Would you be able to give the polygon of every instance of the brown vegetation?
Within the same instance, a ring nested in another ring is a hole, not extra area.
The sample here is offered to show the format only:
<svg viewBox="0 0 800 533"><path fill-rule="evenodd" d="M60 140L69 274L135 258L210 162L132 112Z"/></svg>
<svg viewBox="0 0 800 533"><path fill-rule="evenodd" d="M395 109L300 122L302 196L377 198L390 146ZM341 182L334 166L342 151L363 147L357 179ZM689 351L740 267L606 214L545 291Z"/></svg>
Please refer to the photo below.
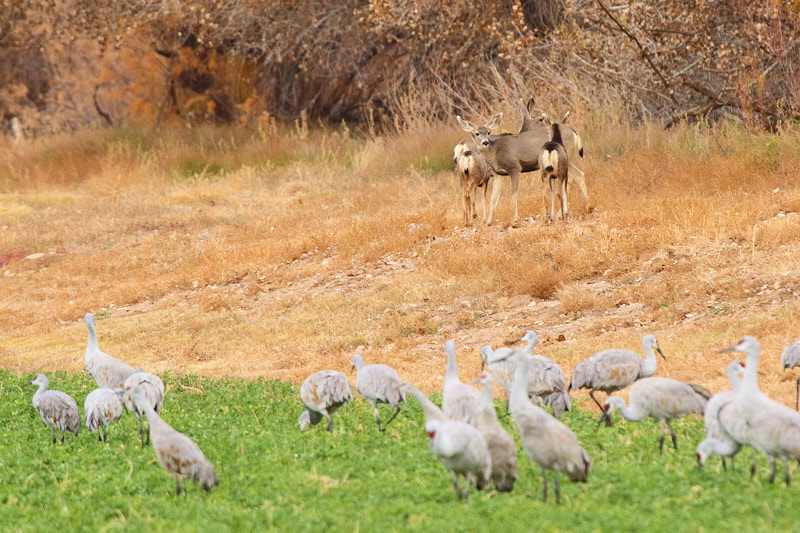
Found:
<svg viewBox="0 0 800 533"><path fill-rule="evenodd" d="M303 115L313 122L379 124L388 129L416 126L415 118L449 120L454 115L487 114L496 101L514 102L531 94L560 107L581 108L613 105L629 120L656 119L669 126L681 120L734 115L749 125L774 131L784 120L797 118L800 101L798 4L781 0L681 0L614 3L604 0L408 1L363 0L290 2L241 0L138 1L58 0L6 0L0 7L0 116L3 131L10 132L15 117L29 136L76 129L88 124L241 123L268 125L272 119L295 121Z"/></svg>
<svg viewBox="0 0 800 533"><path fill-rule="evenodd" d="M520 201L521 228L509 230L510 206L501 199L495 227L462 228L458 184L452 169L452 147L463 135L457 128L431 125L413 132L365 138L341 129L280 128L256 131L224 128L153 132L133 128L92 131L0 148L0 365L16 372L82 368L86 334L81 318L87 310L96 313L101 349L154 371L301 380L312 371L327 367L346 370L357 347L370 361L386 361L427 391L439 389L444 370L443 339L455 338L463 375L477 372L480 345L499 345L533 327L543 340L540 351L560 362L566 371L595 350L613 346L637 348L644 333L656 333L668 358L658 374L697 381L714 389L723 388L726 359L714 352L748 332L763 341L766 392L790 402L793 386L783 381L777 363L781 348L797 338L800 285L800 191L796 178L800 147L797 134L753 135L732 122L710 127L611 126L607 115L574 116L587 145L586 177L595 210L591 214L574 194L571 222L542 225L539 177L522 177Z"/></svg>

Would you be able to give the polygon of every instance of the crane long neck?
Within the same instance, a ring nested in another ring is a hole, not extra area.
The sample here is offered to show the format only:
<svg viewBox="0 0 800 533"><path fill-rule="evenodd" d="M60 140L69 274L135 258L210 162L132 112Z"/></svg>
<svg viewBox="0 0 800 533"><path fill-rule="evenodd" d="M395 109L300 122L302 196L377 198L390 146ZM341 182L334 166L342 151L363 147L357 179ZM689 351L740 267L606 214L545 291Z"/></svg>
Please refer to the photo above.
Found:
<svg viewBox="0 0 800 533"><path fill-rule="evenodd" d="M755 351L747 354L747 361L743 378L742 383L741 391L747 393L752 393L759 392L757 381L758 369L760 353Z"/></svg>
<svg viewBox="0 0 800 533"><path fill-rule="evenodd" d="M89 323L91 324L87 324L89 334L87 346L87 352L91 349L98 350L98 343L95 328L93 323Z"/></svg>
<svg viewBox="0 0 800 533"><path fill-rule="evenodd" d="M734 392L738 392L741 388L742 384L742 380L739 375L739 369L732 369L728 371L728 378Z"/></svg>
<svg viewBox="0 0 800 533"><path fill-rule="evenodd" d="M530 365L529 361L525 360L518 363L514 372L511 387L509 398L509 406L518 406L523 404L528 401L527 384Z"/></svg>
<svg viewBox="0 0 800 533"><path fill-rule="evenodd" d="M38 405L42 395L47 391L48 387L48 383L42 383L38 385L38 388L34 395L33 400L33 404L35 408L39 406Z"/></svg>
<svg viewBox="0 0 800 533"><path fill-rule="evenodd" d="M643 345L645 355L645 359L641 364L641 368L640 377L647 377L652 375L656 372L657 368L657 357L652 345L648 344Z"/></svg>
<svg viewBox="0 0 800 533"><path fill-rule="evenodd" d="M648 416L634 407L629 407L623 403L618 409L621 415L625 419L633 422L637 422L642 420Z"/></svg>
<svg viewBox="0 0 800 533"><path fill-rule="evenodd" d="M457 366L454 354L448 353L447 356L447 360L448 360L445 378L445 382L454 381L460 381L458 375Z"/></svg>
<svg viewBox="0 0 800 533"><path fill-rule="evenodd" d="M494 413L493 396L493 382L490 380L486 381L488 382L482 383L483 387L482 396L482 408L485 410L490 410Z"/></svg>
<svg viewBox="0 0 800 533"><path fill-rule="evenodd" d="M416 398L422 408L426 418L426 421L436 420L443 421L447 420L447 418L442 410L437 406L425 395L417 388L407 389L407 392Z"/></svg>
<svg viewBox="0 0 800 533"><path fill-rule="evenodd" d="M711 443L712 448L715 453L721 456L726 457L733 455L737 450L737 446L735 442L731 440L722 441L715 439L708 439Z"/></svg>

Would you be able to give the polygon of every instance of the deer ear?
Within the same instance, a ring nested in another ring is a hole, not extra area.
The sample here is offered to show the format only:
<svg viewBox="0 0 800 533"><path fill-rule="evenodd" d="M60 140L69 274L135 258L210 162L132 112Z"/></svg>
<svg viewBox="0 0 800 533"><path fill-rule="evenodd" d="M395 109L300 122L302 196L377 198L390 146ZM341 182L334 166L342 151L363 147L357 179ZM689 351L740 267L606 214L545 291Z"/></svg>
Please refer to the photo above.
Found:
<svg viewBox="0 0 800 533"><path fill-rule="evenodd" d="M469 132L469 133L473 133L477 132L477 127L473 124L463 119L459 116L457 114L457 120L459 125L461 126L463 130Z"/></svg>
<svg viewBox="0 0 800 533"><path fill-rule="evenodd" d="M490 130L490 131L496 129L500 125L503 115L502 111L496 115L486 126L486 128Z"/></svg>
<svg viewBox="0 0 800 533"><path fill-rule="evenodd" d="M532 97L528 100L527 105L527 109L529 116L533 116L533 114L535 110L535 102L534 97Z"/></svg>
<svg viewBox="0 0 800 533"><path fill-rule="evenodd" d="M567 111L564 116L564 117L561 122L562 124L566 122L570 115L570 111Z"/></svg>
<svg viewBox="0 0 800 533"><path fill-rule="evenodd" d="M550 126L552 123L552 119L547 114L543 112L541 115L542 121L548 126Z"/></svg>

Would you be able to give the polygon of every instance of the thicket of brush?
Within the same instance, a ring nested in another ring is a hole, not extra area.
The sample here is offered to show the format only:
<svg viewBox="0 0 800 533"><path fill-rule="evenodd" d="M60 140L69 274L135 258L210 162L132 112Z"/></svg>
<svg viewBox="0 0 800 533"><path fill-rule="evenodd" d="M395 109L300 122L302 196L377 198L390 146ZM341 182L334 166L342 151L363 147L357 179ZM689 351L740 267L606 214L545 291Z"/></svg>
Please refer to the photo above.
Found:
<svg viewBox="0 0 800 533"><path fill-rule="evenodd" d="M7 133L17 124L28 135L77 129L87 124L244 123L266 126L274 119L354 123L400 129L434 121L452 121L453 114L487 115L497 107L534 94L547 105L574 110L612 106L626 120L654 119L669 125L678 120L730 114L757 128L777 129L782 121L796 119L800 95L797 4L785 1L659 0L617 4L603 0L504 0L500 2L397 1L365 0L295 2L226 0L108 2L91 0L69 2L23 0L7 3L0 12L0 115Z"/></svg>

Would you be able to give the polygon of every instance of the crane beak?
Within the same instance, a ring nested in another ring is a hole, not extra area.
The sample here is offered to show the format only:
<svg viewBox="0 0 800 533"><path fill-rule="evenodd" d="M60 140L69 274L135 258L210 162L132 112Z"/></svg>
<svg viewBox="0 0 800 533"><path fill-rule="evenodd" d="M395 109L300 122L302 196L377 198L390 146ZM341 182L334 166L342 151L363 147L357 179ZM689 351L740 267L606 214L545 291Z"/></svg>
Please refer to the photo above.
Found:
<svg viewBox="0 0 800 533"><path fill-rule="evenodd" d="M516 344L522 341L523 339L522 337L510 342L509 344L511 345Z"/></svg>
<svg viewBox="0 0 800 533"><path fill-rule="evenodd" d="M23 384L23 387L25 387L29 386L34 385L33 381L30 381Z"/></svg>
<svg viewBox="0 0 800 533"><path fill-rule="evenodd" d="M482 361L481 366L481 372L483 372L485 368L486 363L484 362L486 361Z"/></svg>
<svg viewBox="0 0 800 533"><path fill-rule="evenodd" d="M666 358L660 348L661 347L656 346L656 351L660 354L662 358L666 361Z"/></svg>
<svg viewBox="0 0 800 533"><path fill-rule="evenodd" d="M733 351L738 351L738 343L737 345L733 345L722 349L717 352L718 353L723 353Z"/></svg>
<svg viewBox="0 0 800 533"><path fill-rule="evenodd" d="M351 375L352 373L356 368L354 364L351 369Z"/></svg>

